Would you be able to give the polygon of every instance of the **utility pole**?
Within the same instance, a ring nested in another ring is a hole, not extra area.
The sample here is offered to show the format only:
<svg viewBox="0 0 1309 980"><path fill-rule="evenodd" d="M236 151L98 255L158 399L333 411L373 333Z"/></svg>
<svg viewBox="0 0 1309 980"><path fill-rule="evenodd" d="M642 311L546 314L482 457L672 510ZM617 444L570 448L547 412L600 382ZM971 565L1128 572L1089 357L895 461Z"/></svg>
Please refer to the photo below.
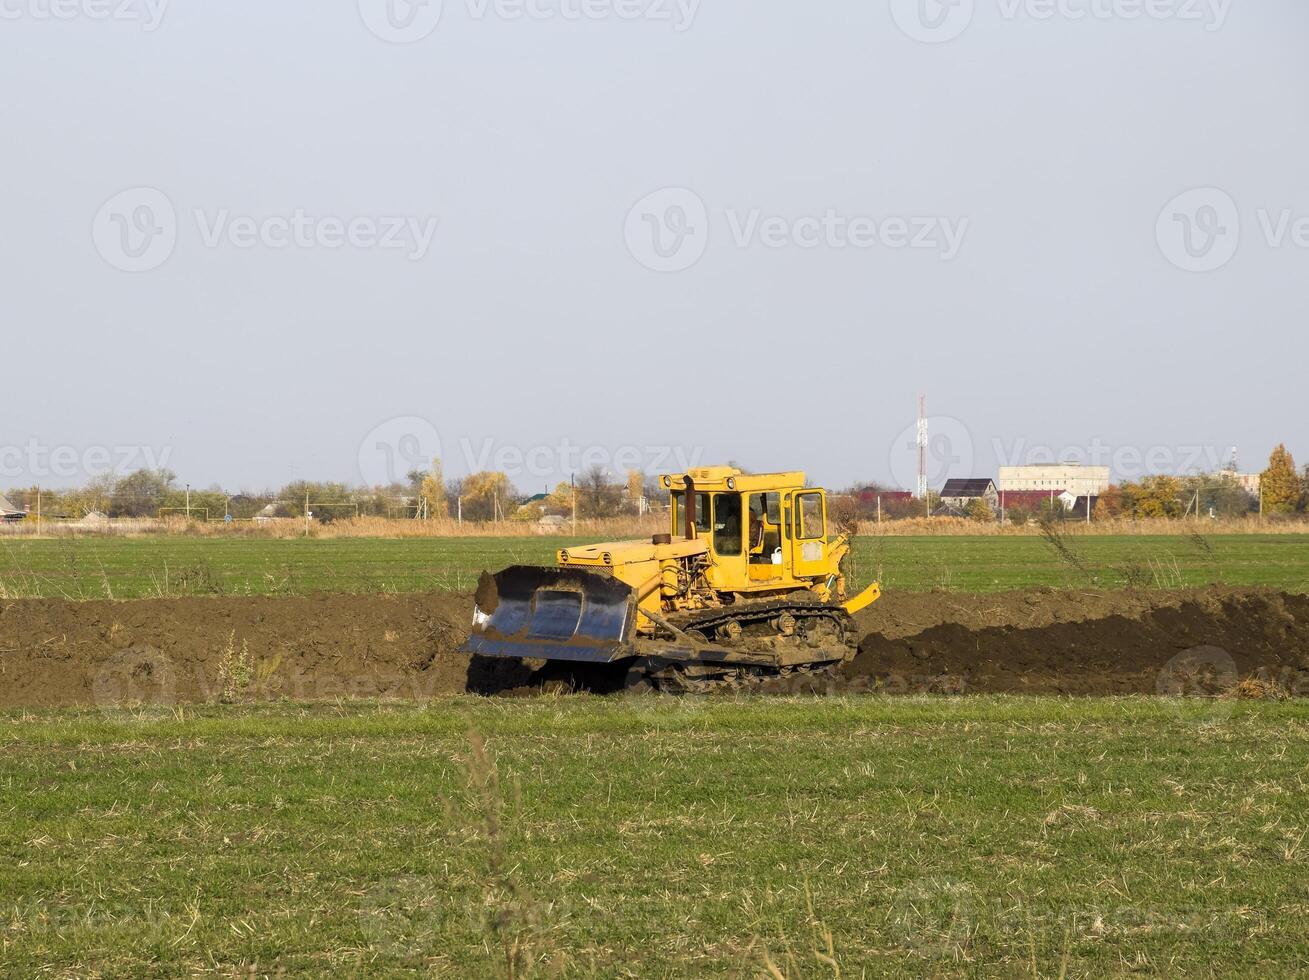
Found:
<svg viewBox="0 0 1309 980"><path fill-rule="evenodd" d="M42 493L39 484L37 487L37 529L36 536L40 537L41 533L42 511Z"/></svg>
<svg viewBox="0 0 1309 980"><path fill-rule="evenodd" d="M310 498L309 491L306 489L305 508L305 533L308 537L310 533L310 522L311 518L310 503Z"/></svg>
<svg viewBox="0 0 1309 980"><path fill-rule="evenodd" d="M570 476L572 509L572 527L573 535L576 536L577 532L577 503L575 477L575 473Z"/></svg>
<svg viewBox="0 0 1309 980"><path fill-rule="evenodd" d="M877 522L879 526L882 522L882 499L880 493L877 496Z"/></svg>
<svg viewBox="0 0 1309 980"><path fill-rule="evenodd" d="M459 526L462 527L462 495L457 498L457 518Z"/></svg>
<svg viewBox="0 0 1309 980"><path fill-rule="evenodd" d="M186 486L186 504L185 508L187 521L189 521L191 516L190 499L190 485L189 482Z"/></svg>

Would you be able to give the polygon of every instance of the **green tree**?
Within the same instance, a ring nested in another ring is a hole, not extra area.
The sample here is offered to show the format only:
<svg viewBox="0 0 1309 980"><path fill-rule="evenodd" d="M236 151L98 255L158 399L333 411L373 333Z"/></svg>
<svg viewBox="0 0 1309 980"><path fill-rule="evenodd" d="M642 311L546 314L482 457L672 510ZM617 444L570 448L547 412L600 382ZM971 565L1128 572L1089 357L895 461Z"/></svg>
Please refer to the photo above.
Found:
<svg viewBox="0 0 1309 980"><path fill-rule="evenodd" d="M117 481L110 498L110 516L135 518L156 516L164 499L173 488L177 477L174 473L165 469L141 469Z"/></svg>
<svg viewBox="0 0 1309 980"><path fill-rule="evenodd" d="M1299 507L1303 492L1303 487L1291 453L1287 450L1284 444L1279 444L1271 454L1268 467L1261 475L1261 494L1264 513L1273 514L1284 514L1293 512Z"/></svg>
<svg viewBox="0 0 1309 980"><path fill-rule="evenodd" d="M991 522L996 518L986 498L978 497L970 501L965 510L966 515L969 519L981 523Z"/></svg>

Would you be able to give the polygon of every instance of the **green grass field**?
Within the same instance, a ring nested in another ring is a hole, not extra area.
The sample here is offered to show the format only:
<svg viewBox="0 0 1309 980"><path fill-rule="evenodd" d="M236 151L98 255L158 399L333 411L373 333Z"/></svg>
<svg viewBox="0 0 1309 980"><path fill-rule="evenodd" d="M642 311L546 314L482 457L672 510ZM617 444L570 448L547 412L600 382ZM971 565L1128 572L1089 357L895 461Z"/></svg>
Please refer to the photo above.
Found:
<svg viewBox="0 0 1309 980"><path fill-rule="evenodd" d="M165 595L244 594L295 594L319 591L358 592L404 592L434 589L471 590L480 571L517 563L552 563L555 551L575 538L336 539L279 540L163 537L134 539L90 538L60 540L0 539L0 597L134 598ZM916 591L940 587L970 591L995 591L1032 586L1171 586L1211 584L1270 585L1293 591L1309 591L1309 535L1072 537L1066 541L1084 563L1081 571L1039 537L872 537L859 539L856 550L859 585L879 574L886 588Z"/></svg>
<svg viewBox="0 0 1309 980"><path fill-rule="evenodd" d="M1309 704L968 698L683 700L577 697L506 701L460 699L419 706L209 707L156 719L106 719L93 712L10 714L1 726L0 971L7 975L385 975L419 969L445 976L847 976L968 974L985 976L1288 975L1309 970Z"/></svg>

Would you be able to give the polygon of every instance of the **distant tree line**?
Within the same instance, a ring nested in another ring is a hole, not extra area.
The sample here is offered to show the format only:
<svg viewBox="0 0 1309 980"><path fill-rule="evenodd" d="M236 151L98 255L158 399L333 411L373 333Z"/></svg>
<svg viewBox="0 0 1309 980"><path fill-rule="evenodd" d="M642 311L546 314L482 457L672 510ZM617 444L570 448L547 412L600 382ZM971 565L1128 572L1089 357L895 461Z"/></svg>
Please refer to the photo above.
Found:
<svg viewBox="0 0 1309 980"><path fill-rule="evenodd" d="M635 470L618 478L599 466L586 471L573 482L561 484L551 493L530 499L502 472L486 471L446 480L439 458L429 469L410 472L404 481L378 487L357 487L338 482L294 481L276 490L230 492L218 486L188 489L179 485L176 473L165 469L142 469L121 477L102 477L74 489L15 488L5 493L13 506L50 519L81 519L98 513L111 518L153 518L191 515L193 519L248 520L262 516L303 519L307 506L314 519L326 523L359 515L419 520L458 517L468 521L537 520L548 514L571 517L575 510L580 519L606 518L638 513L660 497L657 481Z"/></svg>

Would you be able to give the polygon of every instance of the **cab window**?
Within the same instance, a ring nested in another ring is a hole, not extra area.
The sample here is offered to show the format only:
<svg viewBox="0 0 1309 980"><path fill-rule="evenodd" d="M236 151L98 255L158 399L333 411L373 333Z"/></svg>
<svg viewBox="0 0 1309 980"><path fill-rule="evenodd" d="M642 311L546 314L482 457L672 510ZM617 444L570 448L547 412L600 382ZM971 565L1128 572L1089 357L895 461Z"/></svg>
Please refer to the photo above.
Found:
<svg viewBox="0 0 1309 980"><path fill-rule="evenodd" d="M697 531L701 534L706 534L710 532L712 524L710 493L697 493L696 511L695 520ZM673 532L674 536L681 536L685 530L685 513L684 506L685 492L675 492L672 496Z"/></svg>
<svg viewBox="0 0 1309 980"><path fill-rule="evenodd" d="M821 493L804 493L797 495L796 516L797 520L796 537L801 540L812 540L825 538L826 534L823 507L823 499Z"/></svg>
<svg viewBox="0 0 1309 980"><path fill-rule="evenodd" d="M742 554L742 516L741 495L733 493L714 494L713 548L717 554L725 556L736 556Z"/></svg>
<svg viewBox="0 0 1309 980"><path fill-rule="evenodd" d="M782 538L782 521L781 494L777 492L750 494L748 512L748 536L747 541L752 563L765 564L771 563L773 554L780 547Z"/></svg>

